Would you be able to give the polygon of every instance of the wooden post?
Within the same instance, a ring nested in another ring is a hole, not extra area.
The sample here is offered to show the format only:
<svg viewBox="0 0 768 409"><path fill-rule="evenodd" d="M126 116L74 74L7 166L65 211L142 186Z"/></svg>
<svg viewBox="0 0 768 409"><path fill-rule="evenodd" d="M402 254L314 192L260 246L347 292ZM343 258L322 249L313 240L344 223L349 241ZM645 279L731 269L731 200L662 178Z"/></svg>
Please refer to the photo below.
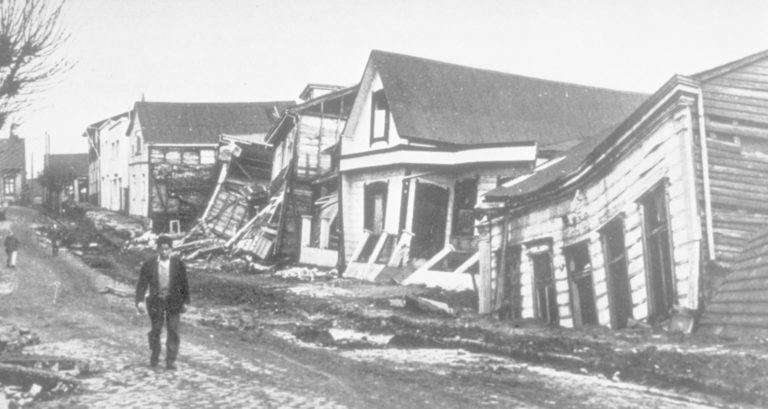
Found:
<svg viewBox="0 0 768 409"><path fill-rule="evenodd" d="M479 263L480 281L478 291L478 312L481 314L487 314L492 312L491 281L491 247L490 224L484 228L480 228L480 237L478 243L478 253Z"/></svg>
<svg viewBox="0 0 768 409"><path fill-rule="evenodd" d="M312 215L301 215L302 222L301 227L301 247L309 247L311 242L311 231Z"/></svg>
<svg viewBox="0 0 768 409"><path fill-rule="evenodd" d="M324 249L328 248L330 240L330 231L331 219L328 217L322 217L320 221L320 229L319 248Z"/></svg>

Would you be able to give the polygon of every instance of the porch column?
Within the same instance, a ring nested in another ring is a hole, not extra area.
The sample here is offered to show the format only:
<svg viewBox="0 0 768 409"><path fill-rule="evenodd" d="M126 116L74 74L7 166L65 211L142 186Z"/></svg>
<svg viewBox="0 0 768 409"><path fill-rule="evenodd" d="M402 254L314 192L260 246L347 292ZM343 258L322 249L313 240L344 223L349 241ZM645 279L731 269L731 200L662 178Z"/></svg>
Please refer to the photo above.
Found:
<svg viewBox="0 0 768 409"><path fill-rule="evenodd" d="M480 280L478 288L478 312L481 314L488 314L492 312L492 307L491 303L492 299L491 292L492 281L491 248L491 236L490 232L491 228L490 224L487 220L477 225L479 235L478 244L479 270Z"/></svg>
<svg viewBox="0 0 768 409"><path fill-rule="evenodd" d="M312 215L302 215L301 234L301 240L300 242L302 247L309 247L311 240L311 233Z"/></svg>
<svg viewBox="0 0 768 409"><path fill-rule="evenodd" d="M331 219L328 217L322 217L320 221L320 229L319 248L324 249L328 248L329 243L330 239L330 231Z"/></svg>

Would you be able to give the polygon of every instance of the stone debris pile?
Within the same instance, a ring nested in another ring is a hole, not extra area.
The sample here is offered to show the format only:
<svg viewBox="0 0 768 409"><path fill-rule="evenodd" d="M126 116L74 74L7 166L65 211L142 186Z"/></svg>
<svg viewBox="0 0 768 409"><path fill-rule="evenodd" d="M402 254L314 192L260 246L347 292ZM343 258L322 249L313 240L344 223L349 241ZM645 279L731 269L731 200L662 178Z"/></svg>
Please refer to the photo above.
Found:
<svg viewBox="0 0 768 409"><path fill-rule="evenodd" d="M320 279L324 280L338 278L338 271L334 269L327 271L320 270L314 267L304 267L298 266L277 271L272 275L274 276L286 279L294 279L302 281L314 281Z"/></svg>

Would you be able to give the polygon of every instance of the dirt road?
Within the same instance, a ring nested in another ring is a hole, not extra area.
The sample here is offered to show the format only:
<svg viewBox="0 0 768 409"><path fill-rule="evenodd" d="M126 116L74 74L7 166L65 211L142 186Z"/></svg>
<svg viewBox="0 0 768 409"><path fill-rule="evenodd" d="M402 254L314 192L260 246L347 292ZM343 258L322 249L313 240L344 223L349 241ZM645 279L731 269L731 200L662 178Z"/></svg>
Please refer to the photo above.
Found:
<svg viewBox="0 0 768 409"><path fill-rule="evenodd" d="M13 208L7 211L10 226L22 242L17 269L2 269L0 276L0 316L3 320L26 327L39 334L42 343L24 352L60 355L92 362L96 371L84 378L81 392L52 401L33 403L37 407L114 408L118 407L273 408L418 408L427 407L460 408L483 407L568 408L631 407L686 408L724 407L729 405L712 397L691 394L666 392L590 375L578 375L515 362L509 359L455 350L378 348L335 349L300 343L288 335L255 329L238 331L219 330L198 324L199 311L192 310L183 320L181 348L178 371L149 368L146 341L149 319L134 312L131 299L100 293L112 280L87 267L75 256L65 251L53 258L45 241L36 232L34 228L49 221L30 209Z"/></svg>

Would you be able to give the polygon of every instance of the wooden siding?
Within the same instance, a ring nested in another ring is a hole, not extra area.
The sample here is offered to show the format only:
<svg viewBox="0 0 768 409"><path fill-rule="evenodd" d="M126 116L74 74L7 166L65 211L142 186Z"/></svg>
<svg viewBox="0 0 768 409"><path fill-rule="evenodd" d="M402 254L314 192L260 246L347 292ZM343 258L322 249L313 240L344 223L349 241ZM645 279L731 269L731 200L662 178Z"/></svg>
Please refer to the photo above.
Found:
<svg viewBox="0 0 768 409"><path fill-rule="evenodd" d="M768 60L762 60L711 79L702 84L708 155L712 213L712 228L714 237L715 259L721 265L727 267L731 266L752 235L757 231L768 225L768 135ZM701 168L698 162L697 169L701 179Z"/></svg>
<svg viewBox="0 0 768 409"><path fill-rule="evenodd" d="M691 100L683 100L680 104L670 107L632 137L633 142L619 154L623 157L604 176L587 184L580 190L586 200L574 201L572 196L539 208L524 210L510 217L507 230L507 244L523 246L520 269L521 275L523 318L534 317L533 286L533 273L528 244L541 239L551 240L556 292L561 326L573 326L569 286L563 251L564 246L583 241L588 243L592 266L595 294L599 324L610 325L610 316L605 267L599 230L614 218L623 218L629 281L635 319L645 319L648 313L642 219L641 209L636 200L660 183L666 184L671 239L675 247L672 254L678 303L694 309L698 301L698 288L699 256L701 233L695 202L692 143L693 135ZM492 228L491 247L493 252L499 251L502 243L500 220L495 220ZM578 214L575 225L564 228L563 217ZM497 276L496 256L491 258L492 275Z"/></svg>
<svg viewBox="0 0 768 409"><path fill-rule="evenodd" d="M722 335L733 336L768 336L768 230L764 230L750 241L746 248L735 261L732 272L727 276L703 314L701 321L702 329L706 332Z"/></svg>
<svg viewBox="0 0 768 409"><path fill-rule="evenodd" d="M332 166L331 157L331 153L325 153L324 150L336 144L346 121L337 117L333 118L327 118L307 115L303 115L299 123L299 142L297 156L297 161L296 176L300 179L310 179L326 173L331 170Z"/></svg>

